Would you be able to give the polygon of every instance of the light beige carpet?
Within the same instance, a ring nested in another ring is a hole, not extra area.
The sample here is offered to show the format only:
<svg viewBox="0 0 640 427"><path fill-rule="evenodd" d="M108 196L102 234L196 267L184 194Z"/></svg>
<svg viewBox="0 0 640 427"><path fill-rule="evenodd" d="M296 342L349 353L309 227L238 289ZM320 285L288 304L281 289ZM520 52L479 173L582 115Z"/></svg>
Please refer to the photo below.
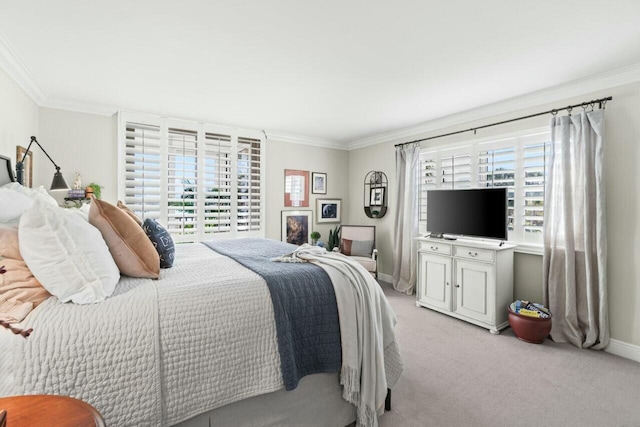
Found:
<svg viewBox="0 0 640 427"><path fill-rule="evenodd" d="M459 426L464 427L537 426L577 426L584 427L617 426L640 427L640 363L632 361L603 352L579 349L567 344L557 344L547 339L543 344L529 344L518 340L510 329L503 330L500 335L494 336L487 330L415 305L415 296L408 296L394 291L389 284L382 283L384 290L398 318L396 332L405 364L404 373L392 393L392 410L379 418L380 427L413 426Z"/></svg>

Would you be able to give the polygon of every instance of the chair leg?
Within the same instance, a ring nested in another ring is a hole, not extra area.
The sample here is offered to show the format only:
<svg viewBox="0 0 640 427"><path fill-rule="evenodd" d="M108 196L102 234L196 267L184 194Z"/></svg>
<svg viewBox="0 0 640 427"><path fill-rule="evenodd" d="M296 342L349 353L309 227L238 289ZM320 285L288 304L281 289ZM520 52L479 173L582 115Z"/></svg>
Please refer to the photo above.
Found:
<svg viewBox="0 0 640 427"><path fill-rule="evenodd" d="M391 409L391 389L387 389L387 395L385 401L385 411L390 411Z"/></svg>

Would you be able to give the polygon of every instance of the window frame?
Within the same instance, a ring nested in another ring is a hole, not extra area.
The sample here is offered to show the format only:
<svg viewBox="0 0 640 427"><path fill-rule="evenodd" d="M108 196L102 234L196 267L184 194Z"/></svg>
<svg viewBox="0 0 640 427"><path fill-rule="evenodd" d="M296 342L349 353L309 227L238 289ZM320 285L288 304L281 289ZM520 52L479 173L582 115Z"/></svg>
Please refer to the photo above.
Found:
<svg viewBox="0 0 640 427"><path fill-rule="evenodd" d="M419 166L420 170L419 175L419 230L421 234L427 233L426 222L426 191L423 187L422 165L425 160L431 159L435 160L435 186L427 189L439 189L443 188L441 180L437 180L441 175L442 166L441 159L452 156L462 156L467 154L471 156L471 178L470 185L457 187L454 189L472 188L492 188L487 186L479 187L479 160L481 152L513 147L515 168L514 179L514 230L509 232L508 241L517 245L518 252L542 255L542 232L539 237L533 238L525 233L524 225L525 169L525 146L540 143L551 143L551 130L547 127L538 127L477 139L469 139L455 143L431 145L420 149ZM545 182L548 171L548 163L545 172Z"/></svg>
<svg viewBox="0 0 640 427"><path fill-rule="evenodd" d="M182 129L197 132L197 204L197 232L191 235L179 233L170 233L175 242L199 242L205 240L244 237L257 237L264 238L266 234L266 185L266 154L265 150L266 138L263 132L259 130L236 128L181 119L170 118L136 112L118 111L117 116L117 194L119 200L125 201L127 180L126 175L126 167L127 123L135 123L145 125L158 126L160 130L160 210L159 221L166 226L168 219L168 148L169 129ZM231 137L231 227L230 231L206 232L205 219L205 184L206 134L219 134ZM260 210L259 227L244 231L238 230L239 211L238 206L238 169L240 161L238 157L239 140L248 139L259 141L260 159L260 179L259 188Z"/></svg>

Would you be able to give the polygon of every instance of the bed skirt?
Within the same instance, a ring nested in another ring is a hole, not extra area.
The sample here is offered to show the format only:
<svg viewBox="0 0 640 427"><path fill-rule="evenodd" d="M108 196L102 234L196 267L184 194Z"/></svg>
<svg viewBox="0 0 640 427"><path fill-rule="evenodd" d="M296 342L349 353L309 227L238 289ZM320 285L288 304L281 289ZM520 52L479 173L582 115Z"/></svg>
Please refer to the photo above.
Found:
<svg viewBox="0 0 640 427"><path fill-rule="evenodd" d="M353 423L356 418L356 411L354 406L345 401L342 397L342 387L339 383L339 375L335 373L309 375L303 378L296 389L291 391L282 390L254 397L233 403L196 416L177 425L179 427L239 426L282 426L321 425L346 426Z"/></svg>

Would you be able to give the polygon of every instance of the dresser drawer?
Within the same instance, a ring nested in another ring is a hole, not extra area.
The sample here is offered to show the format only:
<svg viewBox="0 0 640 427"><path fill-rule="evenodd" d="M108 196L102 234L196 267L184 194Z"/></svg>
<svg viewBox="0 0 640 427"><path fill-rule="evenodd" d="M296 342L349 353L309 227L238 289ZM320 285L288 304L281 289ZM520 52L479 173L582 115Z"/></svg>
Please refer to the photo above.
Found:
<svg viewBox="0 0 640 427"><path fill-rule="evenodd" d="M437 242L423 241L420 244L419 251L427 253L433 253L445 255L451 255L452 251L451 250L451 245Z"/></svg>
<svg viewBox="0 0 640 427"><path fill-rule="evenodd" d="M471 247L459 246L455 246L455 251L454 256L465 259L476 260L493 263L495 251L491 250L481 249Z"/></svg>

